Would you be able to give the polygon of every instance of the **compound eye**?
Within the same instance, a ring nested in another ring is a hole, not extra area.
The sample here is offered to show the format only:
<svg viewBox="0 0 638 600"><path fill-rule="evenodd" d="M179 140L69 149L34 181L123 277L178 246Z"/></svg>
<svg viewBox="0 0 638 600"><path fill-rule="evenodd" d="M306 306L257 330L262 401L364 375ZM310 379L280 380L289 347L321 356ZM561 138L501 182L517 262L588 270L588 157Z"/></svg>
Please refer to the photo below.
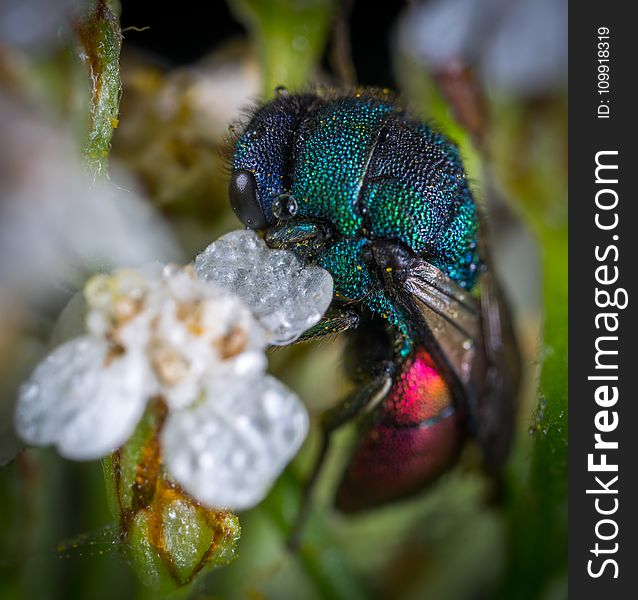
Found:
<svg viewBox="0 0 638 600"><path fill-rule="evenodd" d="M259 204L257 196L257 187L255 179L252 173L247 170L238 170L231 175L229 186L229 195L231 207L240 220L248 227L252 229L265 229L268 225L266 218Z"/></svg>

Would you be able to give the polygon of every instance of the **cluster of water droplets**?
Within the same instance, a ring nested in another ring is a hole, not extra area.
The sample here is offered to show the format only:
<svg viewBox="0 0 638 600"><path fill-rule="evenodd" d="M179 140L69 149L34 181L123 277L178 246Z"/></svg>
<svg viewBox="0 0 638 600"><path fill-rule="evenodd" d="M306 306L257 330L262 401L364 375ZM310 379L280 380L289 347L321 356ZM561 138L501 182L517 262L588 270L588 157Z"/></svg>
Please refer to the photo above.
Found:
<svg viewBox="0 0 638 600"><path fill-rule="evenodd" d="M329 273L320 267L304 265L296 255L286 250L272 250L252 230L240 230L226 234L208 246L195 260L195 268L201 278L221 284L242 299L272 335L271 343L278 345L291 343L320 319L332 300L333 282Z"/></svg>

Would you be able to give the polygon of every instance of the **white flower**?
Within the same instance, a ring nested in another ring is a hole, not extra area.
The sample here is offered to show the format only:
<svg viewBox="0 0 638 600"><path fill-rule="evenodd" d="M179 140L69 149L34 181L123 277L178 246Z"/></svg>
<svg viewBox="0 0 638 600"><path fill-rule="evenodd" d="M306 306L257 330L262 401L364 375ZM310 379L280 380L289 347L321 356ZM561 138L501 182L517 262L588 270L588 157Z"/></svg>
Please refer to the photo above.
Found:
<svg viewBox="0 0 638 600"><path fill-rule="evenodd" d="M78 337L57 348L38 366L29 381L21 387L16 415L17 430L25 441L34 445L55 444L62 455L77 459L92 459L105 455L125 442L132 433L150 398L160 394L171 410L188 407L199 399L204 389L204 378L227 379L264 373L266 362L264 351L267 341L267 334L240 300L219 287L199 280L191 268L156 267L145 274L139 270L121 269L110 276L97 274L84 287L88 308L87 325L88 335Z"/></svg>
<svg viewBox="0 0 638 600"><path fill-rule="evenodd" d="M307 434L308 416L298 397L266 372L265 347L274 340L293 339L301 333L300 324L313 325L327 307L333 292L329 273L306 268L283 251L271 251L251 232L258 244L239 244L246 254L239 264L254 266L274 252L282 268L251 269L249 276L257 281L248 288L269 290L260 306L271 305L258 319L240 297L220 285L198 278L192 266L117 270L114 274L93 276L84 289L88 306L87 333L55 349L37 368L20 390L15 419L17 432L31 445L55 445L64 457L88 460L105 455L122 445L131 435L151 398L161 396L169 411L161 436L164 463L170 475L198 500L212 507L240 509L255 505L296 452ZM235 239L247 240L246 232L235 232L213 244L227 245ZM282 272L296 280L302 286L282 285ZM253 255L256 246L260 252L257 261ZM286 310L294 315L288 320Z"/></svg>

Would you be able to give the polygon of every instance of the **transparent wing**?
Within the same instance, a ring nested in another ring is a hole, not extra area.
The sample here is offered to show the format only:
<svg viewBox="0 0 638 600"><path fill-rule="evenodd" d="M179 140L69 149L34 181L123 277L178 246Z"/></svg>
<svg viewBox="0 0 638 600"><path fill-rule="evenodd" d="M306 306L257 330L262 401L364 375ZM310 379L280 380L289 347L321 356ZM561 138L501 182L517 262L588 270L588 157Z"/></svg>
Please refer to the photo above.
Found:
<svg viewBox="0 0 638 600"><path fill-rule="evenodd" d="M432 343L436 346L434 354L444 360L446 368L452 371L457 386L462 386L465 397L471 396L471 388L475 383L473 376L477 359L481 358L482 341L481 322L481 307L479 302L456 284L440 270L425 261L420 261L411 267L403 286L426 327L426 343Z"/></svg>
<svg viewBox="0 0 638 600"><path fill-rule="evenodd" d="M470 430L482 448L489 468L497 469L506 458L511 442L516 399L520 377L520 358L508 309L494 276L488 269L479 277L480 300L473 297L437 268L424 261L418 261L408 272L403 287L408 296L408 301L423 320L425 343L442 370L447 375L458 404L466 413Z"/></svg>

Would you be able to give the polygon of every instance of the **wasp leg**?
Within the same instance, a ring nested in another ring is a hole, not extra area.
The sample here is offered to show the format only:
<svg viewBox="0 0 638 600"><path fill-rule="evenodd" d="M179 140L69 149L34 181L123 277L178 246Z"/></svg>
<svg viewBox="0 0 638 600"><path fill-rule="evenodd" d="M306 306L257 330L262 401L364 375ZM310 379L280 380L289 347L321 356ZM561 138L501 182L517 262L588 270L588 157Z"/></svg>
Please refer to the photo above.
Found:
<svg viewBox="0 0 638 600"><path fill-rule="evenodd" d="M300 504L300 509L288 539L288 546L291 551L296 551L300 548L303 529L309 515L312 504L312 496L330 448L332 434L340 427L360 415L372 411L385 397L391 388L392 380L393 365L389 363L381 365L380 373L370 379L352 392L332 409L322 415L321 424L321 438L320 447L313 466L303 486Z"/></svg>
<svg viewBox="0 0 638 600"><path fill-rule="evenodd" d="M328 335L341 333L356 328L359 323L359 318L358 314L352 311L337 309L330 309L318 323L303 333L300 337L298 341L308 341Z"/></svg>
<svg viewBox="0 0 638 600"><path fill-rule="evenodd" d="M324 230L319 224L302 222L293 224L287 223L270 228L265 235L265 242L272 248L297 248L322 243L326 237Z"/></svg>

